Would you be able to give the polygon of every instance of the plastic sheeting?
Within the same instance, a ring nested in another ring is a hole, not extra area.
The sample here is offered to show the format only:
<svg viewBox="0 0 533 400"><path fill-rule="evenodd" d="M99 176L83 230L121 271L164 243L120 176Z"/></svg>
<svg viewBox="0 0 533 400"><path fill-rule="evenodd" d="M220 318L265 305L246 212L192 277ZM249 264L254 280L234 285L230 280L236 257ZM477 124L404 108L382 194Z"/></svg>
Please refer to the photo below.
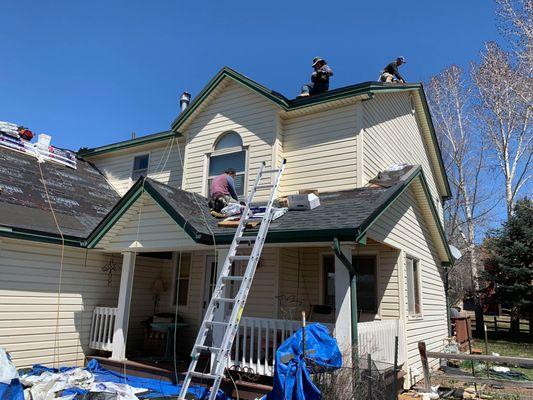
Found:
<svg viewBox="0 0 533 400"><path fill-rule="evenodd" d="M91 360L87 365L84 371L90 372L94 378L94 383L89 389L76 386L61 391L62 396L74 395L74 399L87 399L89 395L97 391L104 393L106 389L122 391L123 396L133 392L138 399L147 399L173 396L177 396L181 388L181 385L175 385L171 383L155 379L137 377L130 375L126 375L103 368L96 360ZM41 376L43 373L48 374L67 373L76 369L74 368L64 368L56 369L50 368L40 365L35 365L28 376ZM209 389L199 386L191 386L187 392L194 396L198 400L209 398ZM231 400L220 389L216 398L218 400ZM127 393L128 385L132 390ZM141 388L146 390L140 392L137 390ZM122 397L118 396L116 398L120 399Z"/></svg>
<svg viewBox="0 0 533 400"><path fill-rule="evenodd" d="M319 390L311 380L310 373L323 372L340 368L342 364L342 357L336 340L330 335L328 329L323 325L314 322L305 328L305 358L302 345L303 327L286 340L278 349L276 353L276 359L273 390L266 396L266 400L318 400L322 398Z"/></svg>
<svg viewBox="0 0 533 400"><path fill-rule="evenodd" d="M18 378L18 373L5 349L0 348L0 400L24 400L23 392L23 388Z"/></svg>

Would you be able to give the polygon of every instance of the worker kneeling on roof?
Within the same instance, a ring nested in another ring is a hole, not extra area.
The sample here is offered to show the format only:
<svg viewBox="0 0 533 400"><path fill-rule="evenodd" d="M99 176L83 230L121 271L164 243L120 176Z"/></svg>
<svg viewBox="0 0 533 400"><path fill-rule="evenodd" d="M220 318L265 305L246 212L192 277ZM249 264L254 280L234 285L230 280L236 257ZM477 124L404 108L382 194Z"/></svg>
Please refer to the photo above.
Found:
<svg viewBox="0 0 533 400"><path fill-rule="evenodd" d="M308 83L302 86L301 92L298 97L307 97L307 96L319 94L327 92L329 89L329 78L333 75L333 71L327 64L326 60L319 57L314 57L312 66L314 70L311 76L311 83Z"/></svg>
<svg viewBox="0 0 533 400"><path fill-rule="evenodd" d="M231 203L239 203L238 196L236 192L234 179L236 175L236 171L230 167L222 174L215 177L211 184L210 193L209 207L217 212Z"/></svg>
<svg viewBox="0 0 533 400"><path fill-rule="evenodd" d="M381 73L379 80L380 82L391 83L395 81L401 83L405 83L405 79L401 75L399 72L398 67L406 63L405 59L402 55L395 60L388 64Z"/></svg>

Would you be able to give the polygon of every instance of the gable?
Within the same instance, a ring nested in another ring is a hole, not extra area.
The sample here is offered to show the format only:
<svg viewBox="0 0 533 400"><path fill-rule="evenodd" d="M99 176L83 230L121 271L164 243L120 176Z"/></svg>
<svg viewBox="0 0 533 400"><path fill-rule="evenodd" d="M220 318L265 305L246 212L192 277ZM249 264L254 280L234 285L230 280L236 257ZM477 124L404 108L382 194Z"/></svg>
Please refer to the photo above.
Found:
<svg viewBox="0 0 533 400"><path fill-rule="evenodd" d="M190 119L186 129L182 133L186 138L185 175L183 182L183 189L207 195L208 158L214 149L214 145L220 136L229 131L234 131L241 137L244 147L247 151L247 175L245 179L249 188L262 162L270 166L274 163L276 158L275 143L277 138L276 131L277 107L257 93L244 87L239 83L230 80L213 92L210 101L206 102L196 116Z"/></svg>
<svg viewBox="0 0 533 400"><path fill-rule="evenodd" d="M102 248L108 251L121 251L135 249L141 251L145 248L151 251L158 251L173 250L178 247L198 247L194 241L154 200L147 192L143 192L139 197L122 215L99 241L96 248Z"/></svg>

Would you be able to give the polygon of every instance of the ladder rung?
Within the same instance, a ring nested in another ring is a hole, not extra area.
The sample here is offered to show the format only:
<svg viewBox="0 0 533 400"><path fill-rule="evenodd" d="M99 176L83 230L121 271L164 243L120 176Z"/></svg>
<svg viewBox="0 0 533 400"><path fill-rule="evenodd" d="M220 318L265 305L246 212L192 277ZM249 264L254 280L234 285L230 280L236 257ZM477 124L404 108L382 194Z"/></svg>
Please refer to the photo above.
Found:
<svg viewBox="0 0 533 400"><path fill-rule="evenodd" d="M267 170L263 170L262 173L277 173L281 170L279 169L269 169Z"/></svg>
<svg viewBox="0 0 533 400"><path fill-rule="evenodd" d="M208 325L210 325L229 326L230 324L231 323L220 321L211 321L207 320L204 322Z"/></svg>
<svg viewBox="0 0 533 400"><path fill-rule="evenodd" d="M225 280L237 281L241 281L245 278L242 276L223 276L222 279Z"/></svg>
<svg viewBox="0 0 533 400"><path fill-rule="evenodd" d="M218 377L215 375L204 373L194 371L190 371L189 373L192 377L196 377L204 379L209 379L216 380Z"/></svg>
<svg viewBox="0 0 533 400"><path fill-rule="evenodd" d="M195 349L199 350L203 350L213 352L218 352L222 351L222 349L217 347L213 347L201 345L197 345L196 344Z"/></svg>
<svg viewBox="0 0 533 400"><path fill-rule="evenodd" d="M257 238L257 236L242 236L237 238L237 242L255 242Z"/></svg>
<svg viewBox="0 0 533 400"><path fill-rule="evenodd" d="M276 185L270 184L266 184L262 185L258 185L257 184L256 189L265 189L272 188Z"/></svg>
<svg viewBox="0 0 533 400"><path fill-rule="evenodd" d="M230 261L248 261L251 257L252 256L244 255L240 255L236 256L231 256L229 257Z"/></svg>
<svg viewBox="0 0 533 400"><path fill-rule="evenodd" d="M212 298L216 301L220 302L235 303L236 301L236 299L234 298L226 298L220 297L218 298Z"/></svg>

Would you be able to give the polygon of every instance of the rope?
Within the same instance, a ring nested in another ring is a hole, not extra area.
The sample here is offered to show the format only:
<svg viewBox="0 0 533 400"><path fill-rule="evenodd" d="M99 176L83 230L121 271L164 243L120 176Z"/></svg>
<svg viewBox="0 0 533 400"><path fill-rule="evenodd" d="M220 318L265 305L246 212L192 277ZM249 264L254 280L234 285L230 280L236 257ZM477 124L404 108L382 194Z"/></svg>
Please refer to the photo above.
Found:
<svg viewBox="0 0 533 400"><path fill-rule="evenodd" d="M64 265L63 266L64 261L65 241L64 236L59 224L56 216L55 211L52 205L40 161L37 159L37 165L38 165L42 183L44 188L47 201L50 208L53 219L57 229L61 238L61 251L59 271L58 291L57 296L56 321L54 344L54 367L58 368L59 362L59 325L60 307L63 271Z"/></svg>

